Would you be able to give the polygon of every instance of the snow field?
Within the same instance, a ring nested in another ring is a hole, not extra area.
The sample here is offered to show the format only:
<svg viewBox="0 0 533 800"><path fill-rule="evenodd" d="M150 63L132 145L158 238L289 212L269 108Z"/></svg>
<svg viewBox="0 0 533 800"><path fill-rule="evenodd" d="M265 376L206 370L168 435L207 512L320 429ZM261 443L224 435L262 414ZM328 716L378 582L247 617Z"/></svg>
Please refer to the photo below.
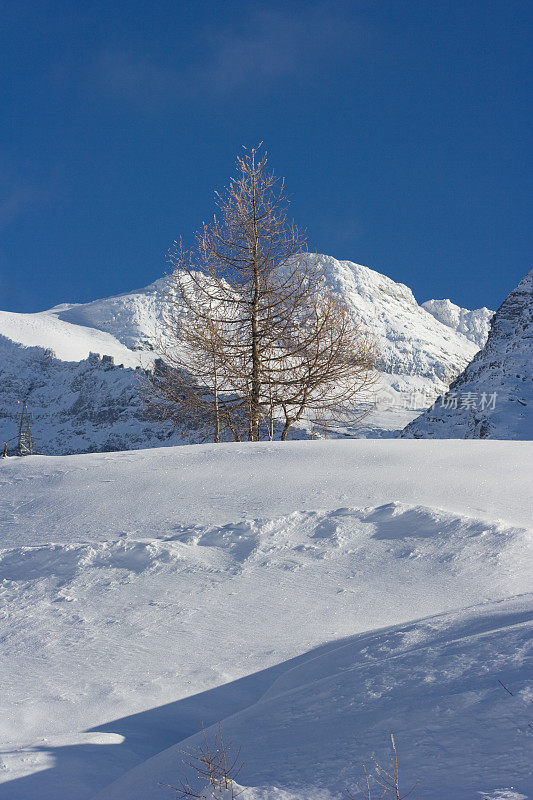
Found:
<svg viewBox="0 0 533 800"><path fill-rule="evenodd" d="M147 354L129 349L111 334L93 327L73 324L60 318L52 311L28 314L0 311L0 331L1 335L26 347L39 347L52 350L56 358L65 361L77 362L87 358L91 352L111 356L117 363L134 369L139 365L151 362Z"/></svg>
<svg viewBox="0 0 533 800"><path fill-rule="evenodd" d="M397 733L406 774L421 782L419 800L465 800L506 791L532 795L527 755L531 698L526 663L531 554L527 486L532 474L528 447L516 442L350 441L204 446L82 456L12 459L0 463L2 695L0 793L1 800L89 800L139 800L172 797L157 781L180 781L182 741L222 719L227 737L243 746L243 798L316 799L340 794L372 754L386 758L389 732ZM514 692L511 697L498 683L499 679Z"/></svg>

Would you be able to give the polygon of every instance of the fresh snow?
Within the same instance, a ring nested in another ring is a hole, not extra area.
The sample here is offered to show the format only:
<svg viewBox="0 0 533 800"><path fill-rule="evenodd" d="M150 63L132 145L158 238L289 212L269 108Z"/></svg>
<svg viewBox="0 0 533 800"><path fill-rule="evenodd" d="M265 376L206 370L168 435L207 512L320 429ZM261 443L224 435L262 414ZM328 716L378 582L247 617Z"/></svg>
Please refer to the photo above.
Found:
<svg viewBox="0 0 533 800"><path fill-rule="evenodd" d="M382 382L377 391L387 397L391 403L402 404L410 396L435 396L446 386L457 373L459 364L467 364L479 348L462 334L443 324L418 304L409 288L373 270L349 261L340 261L329 256L320 255L319 259L322 272L329 287L343 297L352 311L356 320L373 336L380 356L379 364L382 374Z"/></svg>
<svg viewBox="0 0 533 800"><path fill-rule="evenodd" d="M241 746L243 800L324 800L339 796L361 776L362 764L389 758L389 733L396 734L406 785L418 780L419 800L516 799L533 797L529 756L532 688L526 657L528 622L531 616L531 537L528 489L533 476L529 445L522 442L363 440L211 445L73 456L10 459L0 462L0 569L2 601L2 689L0 795L1 800L162 800L173 795L158 782L178 783L184 771L182 748L196 744L198 732L221 721L226 737Z"/></svg>
<svg viewBox="0 0 533 800"><path fill-rule="evenodd" d="M110 334L129 349L136 350L154 346L164 335L164 312L168 302L169 284L167 277L163 277L141 290L133 291L83 304L78 304L58 309L58 317L65 322L83 326L88 326Z"/></svg>
<svg viewBox="0 0 533 800"><path fill-rule="evenodd" d="M455 800L488 797L482 790L504 784L532 790L529 725L531 693L527 654L533 619L531 604L521 600L480 604L463 610L352 637L325 652L309 653L307 659L289 666L254 704L233 713L223 724L227 741L244 742L243 767L238 780L247 786L290 787L301 800L317 797L314 790L330 786L340 800L346 787L355 791L363 776L362 763L372 767L371 755L389 769L391 758L388 730L394 729L400 756L402 789L405 793L416 784L415 797L430 800ZM177 776L184 773L182 752L197 746L202 738L197 735L161 753L97 795L98 800L140 799L154 797L154 776L164 783L179 783ZM519 692L511 697L493 676L500 675ZM206 733L214 741L215 727ZM499 791L495 797L514 797Z"/></svg>
<svg viewBox="0 0 533 800"><path fill-rule="evenodd" d="M483 307L479 309L470 310L459 307L448 299L442 300L430 300L422 303L423 308L444 324L461 333L476 344L480 348L484 346L490 329L490 323L495 311Z"/></svg>
<svg viewBox="0 0 533 800"><path fill-rule="evenodd" d="M117 363L134 369L141 364L141 353L130 350L112 335L93 326L74 325L61 319L53 308L50 312L33 313L17 313L0 311L0 336L26 347L36 347L52 351L54 357L62 361L75 362L86 359L92 353L110 356Z"/></svg>

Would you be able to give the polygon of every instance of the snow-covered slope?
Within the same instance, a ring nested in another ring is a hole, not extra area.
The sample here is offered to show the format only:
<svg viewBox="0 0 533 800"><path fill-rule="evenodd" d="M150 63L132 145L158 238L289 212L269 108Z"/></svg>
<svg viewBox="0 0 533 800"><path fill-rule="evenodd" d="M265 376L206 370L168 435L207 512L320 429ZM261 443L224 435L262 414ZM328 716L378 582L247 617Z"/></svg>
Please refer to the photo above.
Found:
<svg viewBox="0 0 533 800"><path fill-rule="evenodd" d="M162 278L144 289L84 304L65 304L37 314L0 313L0 441L14 438L17 421L17 400L27 398L35 419L35 435L41 452L56 454L114 448L119 449L202 440L203 432L186 430L169 437L169 429L159 429L146 419L136 397L137 380L133 371L137 366L149 367L153 361L154 349L165 336L163 318L167 296L168 278ZM380 353L381 379L376 388L377 409L358 431L359 435L379 435L381 431L401 429L446 388L455 375L473 358L477 348L472 341L436 319L416 302L410 289L366 267L325 256L318 256L326 282L346 299L355 316L374 337ZM106 362L105 397L80 376L94 370L95 362L85 363L90 353L111 356L117 366Z"/></svg>
<svg viewBox="0 0 533 800"><path fill-rule="evenodd" d="M530 600L522 595L530 586L529 486L532 467L528 445L520 442L462 441L362 440L197 446L50 458L41 456L0 461L0 538L2 696L0 800L87 800L100 790L100 800L162 800L173 795L158 782L178 783L183 771L182 741L221 719L227 738L243 748L240 784L260 788L245 800L318 800L318 785L339 797L373 755L386 758L389 733L397 734L405 783L419 779L418 797L428 800L472 800L512 786L524 796L533 797L528 758L531 685L528 681L525 638ZM516 477L512 484L504 479L513 469Z"/></svg>
<svg viewBox="0 0 533 800"><path fill-rule="evenodd" d="M0 336L24 347L36 347L52 351L53 356L59 360L72 362L84 360L92 353L110 356L117 363L134 369L141 364L141 354L132 351L112 335L91 325L73 325L62 320L57 311L53 309L46 312L27 314L0 311ZM1 365L5 370L5 363Z"/></svg>
<svg viewBox="0 0 533 800"><path fill-rule="evenodd" d="M449 438L478 438L533 439L533 269L509 295L494 315L486 345L451 385L447 393L405 429L403 436Z"/></svg>
<svg viewBox="0 0 533 800"><path fill-rule="evenodd" d="M341 800L350 789L353 797L364 782L363 763L372 771L372 755L389 771L393 758L388 734L393 731L399 754L402 798L416 785L416 796L425 800L466 800L495 797L494 790L518 787L521 793L495 794L503 800L518 800L533 789L527 741L533 659L528 656L533 628L533 597L491 602L348 638L322 652L310 652L296 664L288 664L256 702L223 720L225 741L244 743L238 789L243 799L283 800L289 786L289 800ZM96 800L143 800L157 796L156 782L177 785L185 774L194 786L199 786L192 771L182 767L183 753L202 745L204 735L194 735L149 760L97 795ZM494 679L495 675L504 675L506 684L514 687L512 696ZM217 730L215 725L205 733L212 743L216 742ZM373 784L374 797L382 797L380 786Z"/></svg>
<svg viewBox="0 0 533 800"><path fill-rule="evenodd" d="M322 271L329 286L346 300L354 315L374 337L380 356L379 365L382 375L376 391L378 404L384 407L388 405L414 409L424 407L447 386L457 373L459 365L465 366L471 360L478 348L473 342L440 322L417 303L410 289L373 270L349 261L339 261L329 256L319 256Z"/></svg>
<svg viewBox="0 0 533 800"><path fill-rule="evenodd" d="M169 287L168 278L161 278L143 289L83 304L77 304L64 309L60 308L57 315L60 320L77 325L89 326L112 335L116 339L131 350L135 350L154 347L164 332L163 311L167 302Z"/></svg>
<svg viewBox="0 0 533 800"><path fill-rule="evenodd" d="M480 348L484 346L490 328L490 324L494 311L490 310L485 307L473 310L464 309L453 303L448 299L442 300L430 300L422 303L422 307L442 323L463 334Z"/></svg>

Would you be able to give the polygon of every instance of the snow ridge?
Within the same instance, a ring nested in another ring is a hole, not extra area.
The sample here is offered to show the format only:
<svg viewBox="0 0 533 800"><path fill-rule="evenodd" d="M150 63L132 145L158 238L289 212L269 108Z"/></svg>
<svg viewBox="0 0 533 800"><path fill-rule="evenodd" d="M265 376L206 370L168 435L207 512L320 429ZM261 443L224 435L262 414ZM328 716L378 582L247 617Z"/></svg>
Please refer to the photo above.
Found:
<svg viewBox="0 0 533 800"><path fill-rule="evenodd" d="M447 386L455 375L459 364L466 365L477 351L475 344L428 314L416 301L410 288L373 270L349 261L339 261L329 256L318 256L321 270L329 287L344 298L356 318L375 339L380 354L380 368L384 376L383 387L399 396L419 391L434 395L440 391L439 387Z"/></svg>
<svg viewBox="0 0 533 800"><path fill-rule="evenodd" d="M471 310L459 307L448 299L442 300L429 300L422 303L422 307L441 322L456 331L463 334L480 348L484 346L490 329L490 322L494 314L492 310L483 307L479 309Z"/></svg>
<svg viewBox="0 0 533 800"><path fill-rule="evenodd" d="M169 282L167 277L163 277L141 290L123 293L112 297L73 306L56 314L60 320L78 325L85 325L108 333L131 350L151 349L159 341L164 327L163 314L168 301Z"/></svg>

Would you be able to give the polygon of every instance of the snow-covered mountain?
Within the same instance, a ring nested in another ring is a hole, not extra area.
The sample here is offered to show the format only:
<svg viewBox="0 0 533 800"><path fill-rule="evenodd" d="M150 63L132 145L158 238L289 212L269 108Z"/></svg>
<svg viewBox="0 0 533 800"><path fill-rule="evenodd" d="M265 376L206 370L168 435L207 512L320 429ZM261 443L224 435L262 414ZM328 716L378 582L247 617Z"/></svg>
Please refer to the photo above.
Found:
<svg viewBox="0 0 533 800"><path fill-rule="evenodd" d="M380 358L379 362L382 378L377 393L382 405L404 406L410 402L413 409L425 406L440 391L440 387L447 386L457 373L459 363L466 365L478 349L475 344L460 333L443 324L418 304L409 288L373 270L349 261L340 261L328 256L319 256L322 271L328 285L345 299L355 316L375 339Z"/></svg>
<svg viewBox="0 0 533 800"><path fill-rule="evenodd" d="M533 439L533 270L531 270L500 306L494 315L486 344L451 385L448 392L434 403L428 410L406 427L402 435L407 437Z"/></svg>
<svg viewBox="0 0 533 800"><path fill-rule="evenodd" d="M422 307L442 323L463 334L481 348L485 344L490 328L490 322L495 312L485 307L473 310L464 309L453 303L448 299L442 300L430 300L422 303Z"/></svg>
<svg viewBox="0 0 533 800"><path fill-rule="evenodd" d="M83 304L64 304L44 312L33 314L0 313L0 440L12 440L16 433L18 400L27 398L34 416L34 431L39 451L49 453L89 452L94 450L127 449L202 440L203 432L190 430L185 419L179 432L147 420L137 394L139 367L150 368L159 342L165 338L163 319L169 278L161 278L147 288ZM473 357L478 346L465 335L437 319L417 303L410 289L367 267L325 256L318 256L326 282L346 299L355 316L374 337L380 354L381 379L376 389L377 410L365 420L365 426L358 435L379 435L381 431L401 429L438 396ZM108 357L103 361L90 357L91 352ZM478 313L459 309L463 316Z"/></svg>
<svg viewBox="0 0 533 800"><path fill-rule="evenodd" d="M337 292L347 301L355 316L374 337L381 355L380 366L385 377L384 387L400 395L413 392L426 393L430 397L446 386L458 370L458 361L464 365L472 358L477 348L463 339L474 339L466 335L467 325L465 331L455 330L454 326L435 319L435 314L428 315L422 306L418 305L410 289L373 270L349 261L340 261L329 256L311 254L311 258L318 258L321 271L329 287ZM134 350L152 348L164 335L163 310L167 302L168 280L163 278L141 290L66 308L56 313L59 320L94 328L110 334L127 347ZM463 319L479 314L455 306Z"/></svg>

